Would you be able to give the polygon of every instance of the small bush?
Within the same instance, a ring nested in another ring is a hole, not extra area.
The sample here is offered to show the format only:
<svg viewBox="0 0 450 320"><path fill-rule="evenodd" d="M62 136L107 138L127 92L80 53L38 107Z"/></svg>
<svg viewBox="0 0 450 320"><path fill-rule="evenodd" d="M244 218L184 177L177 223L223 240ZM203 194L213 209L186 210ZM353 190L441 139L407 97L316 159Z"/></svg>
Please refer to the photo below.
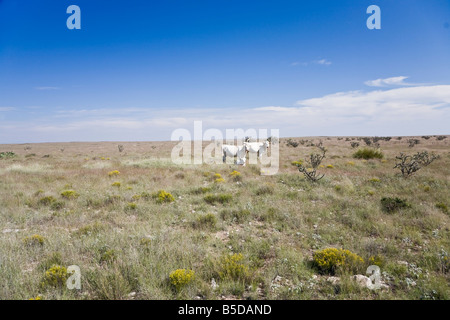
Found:
<svg viewBox="0 0 450 320"><path fill-rule="evenodd" d="M207 213L209 214L199 216L193 223L193 227L199 229L203 228L207 228L211 229L215 228L217 222L217 218L214 214L210 213Z"/></svg>
<svg viewBox="0 0 450 320"><path fill-rule="evenodd" d="M65 203L62 201L57 201L59 200L52 202L50 206L51 209L54 210L60 210L65 207Z"/></svg>
<svg viewBox="0 0 450 320"><path fill-rule="evenodd" d="M234 171L230 173L230 175L233 179L235 181L240 181L242 180L241 173L235 170Z"/></svg>
<svg viewBox="0 0 450 320"><path fill-rule="evenodd" d="M228 279L245 281L249 279L250 275L249 267L243 262L244 256L240 253L238 254L234 254L230 256L226 256L221 259L219 275L221 279Z"/></svg>
<svg viewBox="0 0 450 320"><path fill-rule="evenodd" d="M325 158L327 150L323 147L321 141L317 146L321 153L314 153L310 154L309 158L306 162L306 166L303 164L297 164L298 169L309 181L313 182L317 182L323 178L324 174L320 175L317 171L317 168L320 167L322 160Z"/></svg>
<svg viewBox="0 0 450 320"><path fill-rule="evenodd" d="M147 248L151 246L152 240L152 239L148 237L145 237L141 239L139 243L140 243L140 245Z"/></svg>
<svg viewBox="0 0 450 320"><path fill-rule="evenodd" d="M57 200L52 196L48 196L41 198L38 202L39 205L48 206L55 202Z"/></svg>
<svg viewBox="0 0 450 320"><path fill-rule="evenodd" d="M382 256L378 255L374 255L376 256L372 256L368 259L369 265L375 265L381 268L384 267L385 261L385 260Z"/></svg>
<svg viewBox="0 0 450 320"><path fill-rule="evenodd" d="M75 199L79 197L80 196L76 191L72 190L66 190L61 193L61 196L66 199Z"/></svg>
<svg viewBox="0 0 450 320"><path fill-rule="evenodd" d="M219 203L224 204L230 202L232 199L232 195L230 194L221 194L217 195L211 194L209 194L204 197L204 201L208 203L208 204L212 204Z"/></svg>
<svg viewBox="0 0 450 320"><path fill-rule="evenodd" d="M289 147L291 147L295 148L299 146L299 142L295 141L290 138L286 141L286 145Z"/></svg>
<svg viewBox="0 0 450 320"><path fill-rule="evenodd" d="M334 166L330 164L326 166L328 167L326 168L333 169L334 167Z"/></svg>
<svg viewBox="0 0 450 320"><path fill-rule="evenodd" d="M132 202L131 202L127 204L125 208L125 210L136 210L137 208L137 204Z"/></svg>
<svg viewBox="0 0 450 320"><path fill-rule="evenodd" d="M396 198L384 197L381 200L381 205L383 210L389 213L391 213L403 208L408 208L409 204L404 200L397 197Z"/></svg>
<svg viewBox="0 0 450 320"><path fill-rule="evenodd" d="M112 177L120 175L120 172L117 170L112 170L114 171L110 171L108 174L108 176Z"/></svg>
<svg viewBox="0 0 450 320"><path fill-rule="evenodd" d="M104 247L100 248L100 256L99 263L110 263L114 262L117 258L117 255L116 250L112 249L107 246L102 246Z"/></svg>
<svg viewBox="0 0 450 320"><path fill-rule="evenodd" d="M266 185L259 187L255 192L256 195L259 196L263 195L270 194L274 193L274 187L271 185L267 185L266 183Z"/></svg>
<svg viewBox="0 0 450 320"><path fill-rule="evenodd" d="M436 208L440 209L443 212L447 214L449 213L449 210L447 205L443 203L437 203L436 206Z"/></svg>
<svg viewBox="0 0 450 320"><path fill-rule="evenodd" d="M364 160L373 159L381 159L384 157L383 153L379 150L371 148L363 148L361 149L360 149L353 154L353 157L357 159L366 159Z"/></svg>
<svg viewBox="0 0 450 320"><path fill-rule="evenodd" d="M94 223L80 228L74 233L80 236L87 236L98 233L100 231L104 228L103 227L100 223L96 222Z"/></svg>
<svg viewBox="0 0 450 320"><path fill-rule="evenodd" d="M356 254L351 252L348 250L332 248L328 248L322 250L316 251L313 256L313 264L321 273L326 274L334 274L338 271L350 271L354 272L360 269L365 261L361 257Z"/></svg>
<svg viewBox="0 0 450 320"><path fill-rule="evenodd" d="M103 200L104 205L108 205L115 204L119 203L122 199L123 198L119 195L109 195Z"/></svg>
<svg viewBox="0 0 450 320"><path fill-rule="evenodd" d="M163 190L158 191L154 196L154 197L158 203L169 203L175 201L175 199L172 194L169 193Z"/></svg>
<svg viewBox="0 0 450 320"><path fill-rule="evenodd" d="M0 160L14 158L18 156L13 152L0 152Z"/></svg>
<svg viewBox="0 0 450 320"><path fill-rule="evenodd" d="M438 136L437 135L436 140L441 141L447 138L446 136Z"/></svg>
<svg viewBox="0 0 450 320"><path fill-rule="evenodd" d="M201 187L194 189L190 192L193 194L205 194L212 191L212 188L210 187Z"/></svg>
<svg viewBox="0 0 450 320"><path fill-rule="evenodd" d="M67 280L70 275L65 267L57 265L53 265L52 267L45 272L44 277L41 283L41 287L45 288L50 287L63 287L65 284Z"/></svg>
<svg viewBox="0 0 450 320"><path fill-rule="evenodd" d="M177 269L177 270L171 272L169 276L170 283L175 287L177 291L179 291L191 283L195 278L195 272L192 270L181 269Z"/></svg>
<svg viewBox="0 0 450 320"><path fill-rule="evenodd" d="M110 186L117 187L119 188L121 185L121 183L117 181L111 184L113 185Z"/></svg>
<svg viewBox="0 0 450 320"><path fill-rule="evenodd" d="M30 236L23 239L24 244L28 246L43 246L45 241L45 238L42 236L36 234L31 236Z"/></svg>
<svg viewBox="0 0 450 320"><path fill-rule="evenodd" d="M413 148L414 146L419 144L420 142L420 140L418 139L409 139L407 140L408 146L408 147Z"/></svg>

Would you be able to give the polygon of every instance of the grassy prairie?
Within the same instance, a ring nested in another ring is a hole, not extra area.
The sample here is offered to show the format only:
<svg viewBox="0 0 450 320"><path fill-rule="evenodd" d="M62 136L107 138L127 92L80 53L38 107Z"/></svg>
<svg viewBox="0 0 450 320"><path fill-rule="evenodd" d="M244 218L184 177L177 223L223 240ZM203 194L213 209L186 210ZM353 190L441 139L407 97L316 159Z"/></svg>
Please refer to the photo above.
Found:
<svg viewBox="0 0 450 320"><path fill-rule="evenodd" d="M298 146L287 146L287 139L280 140L280 170L276 176L261 176L259 166L209 165L174 165L169 158L174 142L140 142L58 143L11 145L0 145L0 152L13 151L17 156L0 159L0 299L27 299L39 297L43 299L450 299L450 251L450 138L444 139L415 137L421 142L410 148L406 137L379 142L384 159L362 160L353 158L352 142L365 143L357 138L291 138ZM314 252L326 248L343 248L360 256L364 262L355 270L337 268L333 273L321 271L313 262ZM403 178L393 166L399 152L412 153L424 150L438 154L440 158L411 177ZM305 158L316 149L309 144L320 140L328 151L318 170L326 176L317 183L308 182L292 163ZM374 263L380 265L383 282L389 286L389 290L371 290L359 287L349 276L365 273L368 266ZM68 290L64 284L67 275L64 268L50 269L55 266L66 267L77 264L81 271L81 290ZM381 204L382 197L398 197L408 204L393 213L383 210ZM170 193L174 199L159 194L160 189ZM331 283L331 275L341 278L338 283ZM123 152L119 152L118 143L124 146Z"/></svg>

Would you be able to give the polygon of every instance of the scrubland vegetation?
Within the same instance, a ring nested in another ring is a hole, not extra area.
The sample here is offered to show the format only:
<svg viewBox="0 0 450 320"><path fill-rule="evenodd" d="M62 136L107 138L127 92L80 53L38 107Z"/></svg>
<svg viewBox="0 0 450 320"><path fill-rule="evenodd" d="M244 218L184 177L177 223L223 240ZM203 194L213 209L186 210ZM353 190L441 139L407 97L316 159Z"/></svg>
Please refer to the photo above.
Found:
<svg viewBox="0 0 450 320"><path fill-rule="evenodd" d="M25 145L0 145L0 299L409 299L450 299L450 260L450 212L450 140L444 136L414 137L418 143L396 138L293 138L280 140L280 171L274 176L261 176L259 165L174 165L169 158L173 144L165 142L31 144ZM381 290L371 290L360 285L352 276L365 274L368 265L379 265L384 286ZM66 269L72 265L80 266L82 289L69 290L64 284L71 273ZM402 174L400 162L406 165L413 160L420 168L409 174ZM312 169L317 180L308 177Z"/></svg>

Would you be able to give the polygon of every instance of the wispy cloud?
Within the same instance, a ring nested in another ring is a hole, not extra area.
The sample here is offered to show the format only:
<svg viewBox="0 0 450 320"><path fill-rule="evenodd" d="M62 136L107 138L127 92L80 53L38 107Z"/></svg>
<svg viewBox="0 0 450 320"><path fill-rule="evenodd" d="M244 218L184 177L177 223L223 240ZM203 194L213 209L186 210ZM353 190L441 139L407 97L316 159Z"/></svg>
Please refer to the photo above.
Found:
<svg viewBox="0 0 450 320"><path fill-rule="evenodd" d="M46 90L60 90L60 87L48 86L41 86L39 87L34 87L34 89L39 90L45 91Z"/></svg>
<svg viewBox="0 0 450 320"><path fill-rule="evenodd" d="M340 92L310 99L299 100L292 106L267 106L254 108L154 109L136 108L80 110L61 111L50 116L36 117L28 121L2 121L0 128L0 137L4 140L6 136L23 142L56 141L104 141L169 140L174 129L185 128L192 131L194 121L202 120L205 128L216 128L221 130L241 128L245 130L251 128L279 129L282 136L366 135L403 135L448 134L448 124L450 117L450 85L437 85L396 88L381 90ZM12 141L0 141L5 144Z"/></svg>
<svg viewBox="0 0 450 320"><path fill-rule="evenodd" d="M15 110L15 108L11 107L0 107L0 112L4 112L11 111Z"/></svg>
<svg viewBox="0 0 450 320"><path fill-rule="evenodd" d="M292 62L290 65L294 67L301 66L316 65L328 66L332 64L332 62L327 59L318 59L320 60L315 60L308 62L301 62L295 61L297 62Z"/></svg>
<svg viewBox="0 0 450 320"><path fill-rule="evenodd" d="M322 59L314 61L315 64L323 65L328 66L332 64L332 62L326 59Z"/></svg>
<svg viewBox="0 0 450 320"><path fill-rule="evenodd" d="M424 84L420 84L408 83L404 81L410 77L403 76L399 76L397 77L393 77L381 79L371 80L364 82L368 86L375 87L379 87L400 86L419 86Z"/></svg>

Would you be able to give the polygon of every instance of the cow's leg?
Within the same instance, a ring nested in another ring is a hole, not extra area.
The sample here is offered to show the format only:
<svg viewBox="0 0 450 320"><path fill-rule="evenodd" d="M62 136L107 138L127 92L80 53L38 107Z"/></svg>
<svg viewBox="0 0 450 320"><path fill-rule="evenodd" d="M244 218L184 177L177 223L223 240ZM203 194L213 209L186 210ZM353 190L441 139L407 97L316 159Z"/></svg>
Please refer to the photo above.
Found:
<svg viewBox="0 0 450 320"><path fill-rule="evenodd" d="M226 152L223 152L223 163L227 162L226 161Z"/></svg>

